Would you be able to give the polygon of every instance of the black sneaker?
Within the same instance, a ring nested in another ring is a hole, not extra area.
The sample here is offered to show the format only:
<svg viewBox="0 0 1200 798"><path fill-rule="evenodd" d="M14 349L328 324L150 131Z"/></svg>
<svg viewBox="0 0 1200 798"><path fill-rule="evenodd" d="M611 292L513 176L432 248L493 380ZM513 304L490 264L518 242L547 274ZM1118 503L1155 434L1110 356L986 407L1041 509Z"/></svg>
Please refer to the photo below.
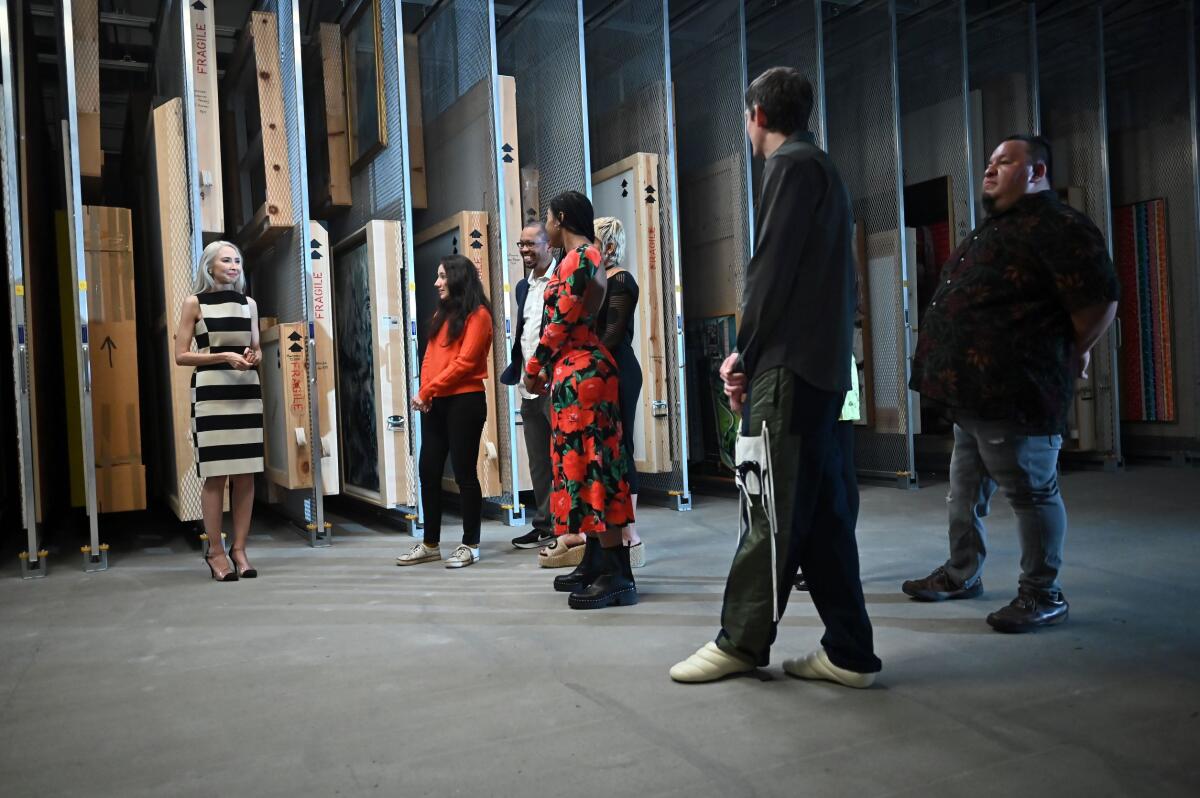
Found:
<svg viewBox="0 0 1200 798"><path fill-rule="evenodd" d="M553 533L546 531L535 529L521 536L512 539L512 545L519 549L529 549L538 548L550 544L554 539Z"/></svg>
<svg viewBox="0 0 1200 798"><path fill-rule="evenodd" d="M987 623L996 631L1010 633L1028 632L1041 627L1059 624L1068 620L1069 605L1061 591L1046 595L1022 588L1015 599L1008 605L987 616Z"/></svg>
<svg viewBox="0 0 1200 798"><path fill-rule="evenodd" d="M980 596L983 592L982 579L977 577L971 585L957 585L943 567L938 567L928 576L922 579L904 581L902 591L907 595L919 601L934 602L955 599L968 599Z"/></svg>

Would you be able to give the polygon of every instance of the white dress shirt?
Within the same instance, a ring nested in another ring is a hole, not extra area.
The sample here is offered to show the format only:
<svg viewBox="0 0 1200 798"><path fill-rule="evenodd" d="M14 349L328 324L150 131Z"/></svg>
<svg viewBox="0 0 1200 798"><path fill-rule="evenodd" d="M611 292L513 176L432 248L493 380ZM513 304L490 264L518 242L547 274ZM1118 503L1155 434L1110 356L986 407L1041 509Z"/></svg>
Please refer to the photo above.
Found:
<svg viewBox="0 0 1200 798"><path fill-rule="evenodd" d="M544 297L546 289L557 266L557 261L553 258L545 273L540 277L535 277L531 274L527 279L528 289L523 310L524 321L520 343L523 361L527 364L535 353L540 341L542 329L542 319L544 308ZM523 383L518 383L518 389L523 399L532 399L536 397L525 390Z"/></svg>

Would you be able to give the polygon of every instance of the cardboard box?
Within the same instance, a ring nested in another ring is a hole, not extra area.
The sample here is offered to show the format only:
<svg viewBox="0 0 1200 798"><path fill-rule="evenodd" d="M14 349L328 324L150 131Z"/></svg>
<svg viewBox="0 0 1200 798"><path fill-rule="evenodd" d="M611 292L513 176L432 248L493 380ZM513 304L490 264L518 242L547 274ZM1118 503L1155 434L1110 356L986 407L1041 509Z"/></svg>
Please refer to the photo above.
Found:
<svg viewBox="0 0 1200 798"><path fill-rule="evenodd" d="M126 512L146 509L145 468L142 464L125 464L96 468L97 505L100 513Z"/></svg>
<svg viewBox="0 0 1200 798"><path fill-rule="evenodd" d="M88 294L90 356L92 372L93 435L96 465L101 467L142 463L136 317L131 215L129 209L88 206L84 208L84 241Z"/></svg>

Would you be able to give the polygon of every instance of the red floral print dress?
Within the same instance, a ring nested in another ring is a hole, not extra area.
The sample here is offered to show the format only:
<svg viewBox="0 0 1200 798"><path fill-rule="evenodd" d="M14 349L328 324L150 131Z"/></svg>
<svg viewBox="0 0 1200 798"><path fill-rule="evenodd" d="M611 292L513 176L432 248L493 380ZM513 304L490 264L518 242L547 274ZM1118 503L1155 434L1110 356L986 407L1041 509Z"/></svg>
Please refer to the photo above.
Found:
<svg viewBox="0 0 1200 798"><path fill-rule="evenodd" d="M586 312L585 295L589 283L595 278L601 260L597 248L582 246L566 256L546 288L543 333L534 356L525 365L526 374L535 376L547 369L553 375L550 388L552 463L553 480L550 507L556 536L573 532L598 533L634 522L634 513L626 475L627 467L621 448L622 435L618 394L617 365L594 331L594 317Z"/></svg>

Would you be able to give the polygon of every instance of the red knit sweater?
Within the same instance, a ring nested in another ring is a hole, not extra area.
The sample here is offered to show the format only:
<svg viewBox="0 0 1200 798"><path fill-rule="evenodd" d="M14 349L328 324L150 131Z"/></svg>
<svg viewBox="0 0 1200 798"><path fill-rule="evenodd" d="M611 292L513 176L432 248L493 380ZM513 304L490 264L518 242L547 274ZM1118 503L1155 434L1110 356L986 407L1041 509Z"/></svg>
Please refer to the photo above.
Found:
<svg viewBox="0 0 1200 798"><path fill-rule="evenodd" d="M448 324L443 324L434 339L428 342L421 369L419 398L424 404L435 398L480 391L484 391L484 382L488 377L487 357L491 347L493 331L491 314L481 305L468 316L461 335L454 342L448 342Z"/></svg>

